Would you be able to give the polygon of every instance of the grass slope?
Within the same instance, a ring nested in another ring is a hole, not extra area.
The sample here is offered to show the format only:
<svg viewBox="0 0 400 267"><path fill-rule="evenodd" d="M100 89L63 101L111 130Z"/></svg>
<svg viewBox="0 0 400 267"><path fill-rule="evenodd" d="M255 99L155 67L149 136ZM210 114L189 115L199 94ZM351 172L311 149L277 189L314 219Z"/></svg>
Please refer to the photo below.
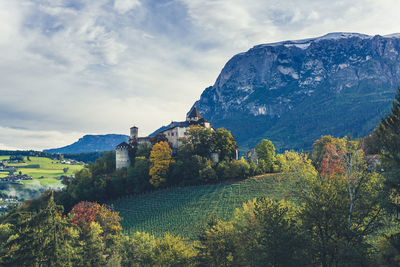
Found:
<svg viewBox="0 0 400 267"><path fill-rule="evenodd" d="M48 158L42 157L35 157L31 156L29 162L24 156L25 163L7 164L10 166L15 166L17 169L17 172L21 171L23 175L24 174L30 175L34 178L47 178L58 177L62 175L67 175L71 175L83 168L83 165L71 165L63 164L59 161ZM40 168L18 168L19 167L23 167L28 165L40 165ZM9 159L9 156L0 156L0 160L5 159ZM65 174L63 170L64 168L68 168L67 174Z"/></svg>
<svg viewBox="0 0 400 267"><path fill-rule="evenodd" d="M21 198L28 199L39 197L41 193L49 188L56 189L63 187L62 181L55 178L63 175L71 175L85 167L82 165L71 165L63 164L59 161L44 157L38 157L30 156L30 160L29 162L25 156L24 159L25 163L8 164L11 166L15 166L17 168L16 175L20 170L22 174L26 174L32 176L34 180L23 180L23 185L4 183L0 183L0 192L4 192L11 196L17 196ZM28 165L40 165L40 168L23 168ZM4 177L8 175L8 172L0 172L0 177ZM9 159L10 156L0 156L0 160ZM65 174L63 170L64 168L68 168L67 174Z"/></svg>
<svg viewBox="0 0 400 267"><path fill-rule="evenodd" d="M232 218L235 208L240 208L243 203L254 198L259 197L266 196L279 199L283 198L290 199L290 186L287 179L282 179L283 175L266 175L235 182L213 185L206 185L176 188L168 189L146 194L132 196L107 203L112 206L115 211L119 211L120 215L123 219L122 224L125 234L130 235L137 231L147 232L159 236L167 232L183 236L190 239L196 239L210 220L212 218L224 220L228 220Z"/></svg>

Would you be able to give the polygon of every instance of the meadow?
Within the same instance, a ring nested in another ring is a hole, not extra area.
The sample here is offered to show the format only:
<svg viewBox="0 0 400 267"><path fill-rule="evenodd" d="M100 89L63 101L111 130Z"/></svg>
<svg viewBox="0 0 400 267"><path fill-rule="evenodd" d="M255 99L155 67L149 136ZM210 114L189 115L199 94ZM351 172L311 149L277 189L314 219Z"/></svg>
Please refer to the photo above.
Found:
<svg viewBox="0 0 400 267"><path fill-rule="evenodd" d="M25 199L29 199L37 197L48 188L51 188L56 190L63 187L61 180L55 178L65 175L69 176L82 169L85 165L70 165L61 163L61 161L43 157L38 157L30 156L28 161L24 156L24 163L15 163L5 164L7 165L16 167L16 174L20 173L32 176L33 180L23 180L23 185L13 184L0 184L0 191L6 192L11 196L17 196ZM0 177L4 177L8 175L8 171L0 171ZM40 165L40 168L29 168L29 165ZM9 156L0 156L0 160L9 159ZM64 168L68 168L67 173L64 172Z"/></svg>
<svg viewBox="0 0 400 267"><path fill-rule="evenodd" d="M122 224L124 233L130 235L138 231L151 233L158 237L168 232L195 240L210 221L215 219L228 220L232 218L235 209L242 207L243 203L258 197L266 196L278 199L291 199L289 179L284 179L284 175L274 174L269 174L244 180L220 184L172 188L145 194L131 196L112 201L108 203L115 211L119 211L122 218Z"/></svg>
<svg viewBox="0 0 400 267"><path fill-rule="evenodd" d="M11 163L6 165L17 167L17 173L21 171L22 174L30 175L34 178L51 178L58 177L62 175L66 175L69 176L82 169L84 165L70 165L61 163L61 161L43 157L37 157L31 156L29 161L25 156L24 159L25 163ZM40 165L40 168L25 168L30 165ZM9 159L9 156L0 156L0 160ZM0 172L0 177L8 174L8 172ZM68 169L66 173L62 170L67 167ZM44 182L47 183L48 181Z"/></svg>

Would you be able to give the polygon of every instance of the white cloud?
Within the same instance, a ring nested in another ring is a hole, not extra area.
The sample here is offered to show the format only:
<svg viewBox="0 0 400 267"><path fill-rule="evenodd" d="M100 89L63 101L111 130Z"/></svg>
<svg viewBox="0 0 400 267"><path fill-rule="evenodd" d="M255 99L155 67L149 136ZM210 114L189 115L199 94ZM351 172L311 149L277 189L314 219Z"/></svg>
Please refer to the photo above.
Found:
<svg viewBox="0 0 400 267"><path fill-rule="evenodd" d="M77 1L71 0L0 0L0 115L0 141L3 147L30 148L36 149L61 146L71 143L84 133L126 133L132 124L136 124L144 135L173 120L181 120L205 87L213 84L223 66L234 54L245 51L257 44L290 39L296 39L322 35L334 31L347 31L371 34L386 34L398 31L400 24L397 12L400 8L400 2L392 0L375 1L371 0L339 1L318 0L256 1L235 0L227 1L203 0L138 1L118 0ZM20 127L25 130L13 130Z"/></svg>
<svg viewBox="0 0 400 267"><path fill-rule="evenodd" d="M35 131L23 129L15 129L4 127L0 127L0 139L4 143L0 143L0 149L11 150L19 149L22 150L27 150L34 149L39 150L47 148L52 148L59 145L68 145L77 140L77 138L81 137L83 133L73 132L44 131ZM9 144L16 144L13 146L7 145Z"/></svg>
<svg viewBox="0 0 400 267"><path fill-rule="evenodd" d="M115 0L114 3L114 7L119 13L123 14L133 9L138 6L140 6L140 4L139 0Z"/></svg>

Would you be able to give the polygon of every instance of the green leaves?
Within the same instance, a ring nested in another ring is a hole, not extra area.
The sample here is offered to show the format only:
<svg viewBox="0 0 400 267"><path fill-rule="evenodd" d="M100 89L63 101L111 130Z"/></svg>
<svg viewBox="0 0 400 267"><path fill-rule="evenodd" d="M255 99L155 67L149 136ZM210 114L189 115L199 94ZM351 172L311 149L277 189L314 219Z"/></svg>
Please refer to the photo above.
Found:
<svg viewBox="0 0 400 267"><path fill-rule="evenodd" d="M273 144L270 140L264 139L256 146L256 148L257 156L262 165L266 165L263 168L265 172L271 172L272 170L273 165L275 161L275 148Z"/></svg>

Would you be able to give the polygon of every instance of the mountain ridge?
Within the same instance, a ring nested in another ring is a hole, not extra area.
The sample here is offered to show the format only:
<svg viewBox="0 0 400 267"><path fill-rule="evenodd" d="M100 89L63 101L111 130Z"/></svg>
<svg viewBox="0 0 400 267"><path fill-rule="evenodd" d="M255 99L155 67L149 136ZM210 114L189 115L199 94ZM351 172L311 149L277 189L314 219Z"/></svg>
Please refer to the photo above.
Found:
<svg viewBox="0 0 400 267"><path fill-rule="evenodd" d="M63 147L51 149L46 149L42 151L44 152L51 153L70 154L88 152L98 152L115 150L115 147L119 144L125 141L126 143L129 139L129 136L120 134L107 134L105 135L85 135L77 141L72 144Z"/></svg>
<svg viewBox="0 0 400 267"><path fill-rule="evenodd" d="M263 138L271 139L280 151L287 149L311 149L312 143L323 134L330 134L338 136L350 135L354 137L361 137L369 134L382 117L388 112L395 92L400 82L400 34L380 35L373 36L355 33L337 32L319 37L257 45L244 52L233 56L225 65L213 86L207 87L194 104L207 119L216 127L224 127L232 131L242 148L251 148Z"/></svg>

